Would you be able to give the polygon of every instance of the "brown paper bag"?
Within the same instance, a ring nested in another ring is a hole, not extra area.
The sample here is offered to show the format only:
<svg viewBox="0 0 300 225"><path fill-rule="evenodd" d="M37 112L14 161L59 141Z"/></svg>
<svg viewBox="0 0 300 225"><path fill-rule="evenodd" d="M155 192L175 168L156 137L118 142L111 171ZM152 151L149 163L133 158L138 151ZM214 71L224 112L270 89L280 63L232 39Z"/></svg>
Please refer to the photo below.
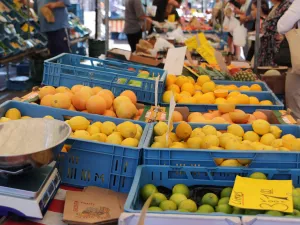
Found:
<svg viewBox="0 0 300 225"><path fill-rule="evenodd" d="M103 193L99 194L94 194L83 192L76 192L68 191L66 194L65 207L64 205L63 221L69 224L104 224L110 222L117 221L121 213L120 207L119 206L119 202L117 197L111 194L107 194Z"/></svg>
<svg viewBox="0 0 300 225"><path fill-rule="evenodd" d="M53 13L51 9L50 10L47 6L43 6L40 10L42 14L45 18L48 23L53 23L55 22L55 18Z"/></svg>
<svg viewBox="0 0 300 225"><path fill-rule="evenodd" d="M300 75L300 50L299 52L300 44L300 29L293 29L291 30L285 34L285 35L287 39L288 40L291 57L292 71L292 73L299 75Z"/></svg>

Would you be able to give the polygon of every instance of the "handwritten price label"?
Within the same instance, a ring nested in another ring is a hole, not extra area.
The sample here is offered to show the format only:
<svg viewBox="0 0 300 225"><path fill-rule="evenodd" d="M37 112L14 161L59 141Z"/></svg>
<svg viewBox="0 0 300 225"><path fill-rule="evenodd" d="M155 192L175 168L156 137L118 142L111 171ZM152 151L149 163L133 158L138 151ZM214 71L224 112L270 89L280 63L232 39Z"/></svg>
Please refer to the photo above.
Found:
<svg viewBox="0 0 300 225"><path fill-rule="evenodd" d="M292 187L292 180L261 180L237 176L235 182L229 204L236 207L249 209L266 210L273 210L285 212L293 212Z"/></svg>

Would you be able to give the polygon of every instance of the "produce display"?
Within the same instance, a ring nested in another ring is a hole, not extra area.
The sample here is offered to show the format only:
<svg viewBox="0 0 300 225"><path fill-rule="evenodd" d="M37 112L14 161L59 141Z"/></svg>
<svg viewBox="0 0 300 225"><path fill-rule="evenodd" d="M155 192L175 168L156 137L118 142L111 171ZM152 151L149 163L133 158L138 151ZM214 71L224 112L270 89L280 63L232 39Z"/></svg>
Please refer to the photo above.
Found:
<svg viewBox="0 0 300 225"><path fill-rule="evenodd" d="M274 105L270 100L260 100L256 97L250 94L240 93L243 91L260 91L263 89L258 84L254 84L250 86L244 85L238 88L235 84L227 85L216 85L214 81L207 75L202 75L198 77L196 82L192 77L168 75L166 83L166 88L162 98L163 103L169 103L171 98L172 94L174 94L176 102L182 104L225 104L229 103L232 104L255 105Z"/></svg>
<svg viewBox="0 0 300 225"><path fill-rule="evenodd" d="M126 90L121 93L120 96L115 97L113 93L109 90L98 87L91 87L80 85L74 85L71 89L62 86L55 88L51 86L45 86L39 89L39 93L40 105L58 108L78 111L106 116L122 118L127 119L133 119L138 120L143 111L143 109L138 110L136 106L137 100L136 96L134 92L130 90Z"/></svg>
<svg viewBox="0 0 300 225"><path fill-rule="evenodd" d="M156 187L154 184L145 184L139 191L140 196L143 201L146 201L152 194L153 196L148 212L152 212L175 211L183 213L209 214L218 213L238 215L249 215L253 216L262 214L270 216L275 216L298 217L300 216L300 189L298 188L293 189L293 197L294 209L293 213L285 213L273 210L263 210L243 209L229 205L230 198L233 190L232 186L223 188L219 187L201 186L193 186L189 187L184 184L176 184L171 190L163 186ZM260 179L267 180L266 174L259 172L254 172L248 177L254 179Z"/></svg>

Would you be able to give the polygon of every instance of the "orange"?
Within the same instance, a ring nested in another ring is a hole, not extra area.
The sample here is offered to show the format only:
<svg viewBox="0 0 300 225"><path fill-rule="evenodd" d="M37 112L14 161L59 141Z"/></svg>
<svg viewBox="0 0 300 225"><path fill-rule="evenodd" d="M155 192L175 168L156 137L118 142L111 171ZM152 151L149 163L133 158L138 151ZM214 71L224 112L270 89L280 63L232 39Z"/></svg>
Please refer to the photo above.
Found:
<svg viewBox="0 0 300 225"><path fill-rule="evenodd" d="M183 121L183 117L181 113L177 111L174 111L172 116L173 122L178 122Z"/></svg>
<svg viewBox="0 0 300 225"><path fill-rule="evenodd" d="M81 88L79 92L85 92L90 94L91 96L95 94L94 93L91 87L85 86Z"/></svg>
<svg viewBox="0 0 300 225"><path fill-rule="evenodd" d="M250 97L249 98L250 103L248 104L253 104L258 105L259 103L259 101L256 97L252 96Z"/></svg>
<svg viewBox="0 0 300 225"><path fill-rule="evenodd" d="M116 115L113 111L109 110L106 110L103 114L103 116L116 117Z"/></svg>
<svg viewBox="0 0 300 225"><path fill-rule="evenodd" d="M216 89L218 90L214 90L214 95L218 98L226 98L228 95L228 90L222 89Z"/></svg>
<svg viewBox="0 0 300 225"><path fill-rule="evenodd" d="M264 112L257 111L253 113L253 116L257 119L261 119L267 121L268 121L268 119L266 115L267 114L262 113Z"/></svg>
<svg viewBox="0 0 300 225"><path fill-rule="evenodd" d="M73 93L74 95L75 93L80 91L82 87L85 87L82 85L74 85L71 89L71 90Z"/></svg>
<svg viewBox="0 0 300 225"><path fill-rule="evenodd" d="M76 111L75 107L71 104L68 110Z"/></svg>
<svg viewBox="0 0 300 225"><path fill-rule="evenodd" d="M201 116L203 115L199 112L194 112L190 113L190 115L188 117L188 122L190 122L191 121L193 117L197 116Z"/></svg>
<svg viewBox="0 0 300 225"><path fill-rule="evenodd" d="M86 105L87 101L91 96L89 93L83 92L78 92L80 91L76 92L73 96L71 100L72 101L72 105L74 106L76 110L81 111L86 109Z"/></svg>
<svg viewBox="0 0 300 225"><path fill-rule="evenodd" d="M168 85L167 90L170 90L176 93L180 93L180 89L178 85L174 84L173 84L169 86Z"/></svg>
<svg viewBox="0 0 300 225"><path fill-rule="evenodd" d="M264 100L260 102L260 105L273 105L273 103L269 100Z"/></svg>
<svg viewBox="0 0 300 225"><path fill-rule="evenodd" d="M184 83L188 83L189 81L189 79L185 76L179 76L176 81L175 84L179 87L181 88Z"/></svg>
<svg viewBox="0 0 300 225"><path fill-rule="evenodd" d="M137 97L135 93L133 91L129 90L127 90L123 91L120 95L121 96L126 96L131 100L134 105L136 105L137 101Z"/></svg>
<svg viewBox="0 0 300 225"><path fill-rule="evenodd" d="M240 88L239 86L239 90L244 91L250 91L250 88L248 86L244 85L243 84Z"/></svg>
<svg viewBox="0 0 300 225"><path fill-rule="evenodd" d="M194 95L195 91L195 87L194 86L192 83L184 83L181 88L181 92L185 91L191 93L189 94Z"/></svg>
<svg viewBox="0 0 300 225"><path fill-rule="evenodd" d="M52 95L56 94L56 89L54 87L50 86L45 86L41 88L40 88L39 93L39 97L41 100L44 96L48 95Z"/></svg>
<svg viewBox="0 0 300 225"><path fill-rule="evenodd" d="M110 93L104 92L100 92L102 91L98 92L97 96L100 96L104 98L106 102L106 109L107 109L109 110L112 106L113 102L113 98L112 100L111 95L108 94Z"/></svg>
<svg viewBox="0 0 300 225"><path fill-rule="evenodd" d="M71 105L71 100L69 96L65 93L58 93L54 95L53 94L51 105L52 107L56 108L69 109L69 108Z"/></svg>
<svg viewBox="0 0 300 225"><path fill-rule="evenodd" d="M97 114L101 115L105 112L106 108L106 102L104 98L98 95L94 95L87 100L86 104L86 108L89 113Z"/></svg>
<svg viewBox="0 0 300 225"><path fill-rule="evenodd" d="M239 94L241 95L236 96L238 103L239 104L249 104L250 102L250 101L248 96L244 94Z"/></svg>
<svg viewBox="0 0 300 225"><path fill-rule="evenodd" d="M96 86L92 88L93 94L94 95L98 94L102 89L102 87Z"/></svg>
<svg viewBox="0 0 300 225"><path fill-rule="evenodd" d="M251 84L250 90L253 91L262 91L262 89L260 85L258 84L253 84L252 86Z"/></svg>
<svg viewBox="0 0 300 225"><path fill-rule="evenodd" d="M175 84L177 77L174 75L169 74L167 77L166 81L166 85L169 86L173 84Z"/></svg>
<svg viewBox="0 0 300 225"><path fill-rule="evenodd" d="M113 101L115 98L114 94L109 90L105 89L102 90L98 93L102 92L101 93L103 92L109 94L111 97Z"/></svg>
<svg viewBox="0 0 300 225"><path fill-rule="evenodd" d="M47 106L51 107L52 105L51 106L52 103L53 95L50 94L45 96L41 99L40 104L40 105Z"/></svg>

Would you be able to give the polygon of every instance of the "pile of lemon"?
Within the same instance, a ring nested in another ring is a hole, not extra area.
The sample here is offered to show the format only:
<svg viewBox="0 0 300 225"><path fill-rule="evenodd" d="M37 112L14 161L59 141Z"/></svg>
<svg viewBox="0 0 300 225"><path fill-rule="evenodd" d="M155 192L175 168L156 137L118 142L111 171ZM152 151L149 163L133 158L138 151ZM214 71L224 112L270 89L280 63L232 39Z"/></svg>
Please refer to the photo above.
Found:
<svg viewBox="0 0 300 225"><path fill-rule="evenodd" d="M243 91L262 91L261 86L257 84L253 84L250 86L242 85L244 86L238 87L234 84L228 85L217 85L211 80L209 76L205 75L199 76L196 82L192 77L168 75L166 82L166 90L163 94L162 99L164 103L169 103L172 93L175 97L175 102L182 104L227 104L225 103L237 104L274 105L270 100L264 100L260 101L257 97L253 96L249 96L240 92Z"/></svg>
<svg viewBox="0 0 300 225"><path fill-rule="evenodd" d="M243 151L247 150L282 151L300 151L300 139L290 134L282 135L282 131L279 127L269 124L266 120L259 119L252 122L252 131L245 131L242 126L236 124L232 124L227 127L227 131L222 133L213 126L207 125L201 128L192 129L189 123L184 122L180 122L176 128L175 132L171 132L172 126L168 133L168 125L164 122L158 122L154 127L154 143L150 146L153 148L164 148L187 149L198 149L221 150L238 150Z"/></svg>

